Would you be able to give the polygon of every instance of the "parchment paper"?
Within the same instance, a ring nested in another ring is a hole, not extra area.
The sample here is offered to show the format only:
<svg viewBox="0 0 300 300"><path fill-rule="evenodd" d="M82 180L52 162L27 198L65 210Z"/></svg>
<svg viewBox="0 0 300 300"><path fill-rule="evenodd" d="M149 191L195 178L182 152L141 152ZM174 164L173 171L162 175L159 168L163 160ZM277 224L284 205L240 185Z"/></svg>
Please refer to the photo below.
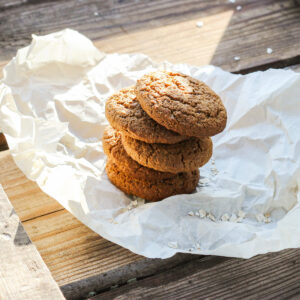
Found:
<svg viewBox="0 0 300 300"><path fill-rule="evenodd" d="M0 130L5 133L12 155L16 163L29 179L37 182L41 189L55 199L86 225L105 238L146 257L167 258L178 252L186 252L248 258L257 254L300 246L300 75L290 70L271 70L249 74L244 76L231 74L213 66L197 67L184 64L173 65L169 63L157 64L143 54L106 54L99 52L87 38L75 31L67 30L45 36L34 36L31 45L18 51L17 56L4 68L4 77L0 86ZM110 183L104 171L106 158L102 151L101 137L107 123L104 112L106 97L121 88L133 84L143 74L156 69L176 70L202 80L220 95L228 111L228 122L225 132L213 137L214 147L213 159L200 170L201 178L196 194L174 196L157 203L143 204L142 200L129 198Z"/></svg>

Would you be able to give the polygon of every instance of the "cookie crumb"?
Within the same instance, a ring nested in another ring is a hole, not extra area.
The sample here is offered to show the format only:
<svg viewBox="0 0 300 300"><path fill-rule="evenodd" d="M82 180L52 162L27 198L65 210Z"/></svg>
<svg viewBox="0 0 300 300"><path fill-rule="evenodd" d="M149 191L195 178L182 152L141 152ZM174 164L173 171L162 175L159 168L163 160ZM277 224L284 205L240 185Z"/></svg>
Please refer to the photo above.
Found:
<svg viewBox="0 0 300 300"><path fill-rule="evenodd" d="M216 222L216 220L215 216L211 213L210 212L207 216L211 221Z"/></svg>
<svg viewBox="0 0 300 300"><path fill-rule="evenodd" d="M202 28L204 24L204 22L202 21L200 21L196 23L196 25L198 28Z"/></svg>
<svg viewBox="0 0 300 300"><path fill-rule="evenodd" d="M256 218L258 222L264 222L265 218L265 216L263 214L259 213L257 215L256 213Z"/></svg>
<svg viewBox="0 0 300 300"><path fill-rule="evenodd" d="M245 217L246 213L244 211L240 210L239 210L237 214L238 217L243 219Z"/></svg>
<svg viewBox="0 0 300 300"><path fill-rule="evenodd" d="M246 214L245 212L240 209L237 214L238 216L237 220L235 220L239 223L243 221L242 220L245 218Z"/></svg>
<svg viewBox="0 0 300 300"><path fill-rule="evenodd" d="M227 213L226 213L222 215L221 220L222 221L224 222L229 221L230 217Z"/></svg>
<svg viewBox="0 0 300 300"><path fill-rule="evenodd" d="M132 200L128 206L127 207L128 210L132 210L132 209L137 207L138 205L138 201L136 200Z"/></svg>
<svg viewBox="0 0 300 300"><path fill-rule="evenodd" d="M211 170L210 168L212 175L217 175L219 172L217 168L215 167L211 167Z"/></svg>
<svg viewBox="0 0 300 300"><path fill-rule="evenodd" d="M189 211L191 212L188 212L189 217L190 216L194 216L194 212L193 211Z"/></svg>
<svg viewBox="0 0 300 300"><path fill-rule="evenodd" d="M199 217L200 216L199 212L196 211L195 214L195 216Z"/></svg>
<svg viewBox="0 0 300 300"><path fill-rule="evenodd" d="M209 179L207 178L202 178L204 179L200 179L199 182L201 184L208 184L209 183Z"/></svg>
<svg viewBox="0 0 300 300"><path fill-rule="evenodd" d="M237 218L238 219L236 215L236 214L233 213L230 218L229 221L231 222L235 222L233 223L237 222Z"/></svg>
<svg viewBox="0 0 300 300"><path fill-rule="evenodd" d="M199 213L200 218L205 218L207 216L207 212L205 210L201 209L200 208Z"/></svg>
<svg viewBox="0 0 300 300"><path fill-rule="evenodd" d="M265 213L264 216L265 217L264 222L266 223L270 223L271 221L271 214L269 213Z"/></svg>

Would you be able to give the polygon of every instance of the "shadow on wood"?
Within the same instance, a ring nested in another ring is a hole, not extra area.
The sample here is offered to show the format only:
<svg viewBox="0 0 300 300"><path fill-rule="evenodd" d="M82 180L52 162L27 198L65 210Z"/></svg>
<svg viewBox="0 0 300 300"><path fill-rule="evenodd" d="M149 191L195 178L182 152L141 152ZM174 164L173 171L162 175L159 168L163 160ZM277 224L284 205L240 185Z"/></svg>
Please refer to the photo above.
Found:
<svg viewBox="0 0 300 300"><path fill-rule="evenodd" d="M300 6L294 1L282 1L267 0L259 2L255 1L239 2L235 4L240 6L240 10L236 9L222 37L209 64L220 66L226 70L235 71L238 73L247 73L259 70L265 70L269 68L281 68L300 63Z"/></svg>
<svg viewBox="0 0 300 300"><path fill-rule="evenodd" d="M92 298L94 300L127 299L270 299L297 299L300 295L300 249L294 249L263 255L259 255L248 260L220 257L207 256L153 276L140 280L135 283L125 285L121 287L98 295Z"/></svg>

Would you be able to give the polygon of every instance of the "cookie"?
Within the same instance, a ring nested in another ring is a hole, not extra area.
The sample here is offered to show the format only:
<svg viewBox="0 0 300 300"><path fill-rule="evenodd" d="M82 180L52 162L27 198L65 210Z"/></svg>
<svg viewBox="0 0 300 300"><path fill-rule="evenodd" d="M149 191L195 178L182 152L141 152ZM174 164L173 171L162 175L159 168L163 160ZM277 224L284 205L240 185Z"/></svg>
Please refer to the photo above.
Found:
<svg viewBox="0 0 300 300"><path fill-rule="evenodd" d="M182 194L188 194L193 192L196 187L200 177L199 170L191 171L193 172L181 173L177 174L171 178L168 178L156 181L152 180L144 180L135 178L124 172L115 164L109 159L106 165L106 172L109 179L114 185L127 194L134 195L149 201L158 201L173 195Z"/></svg>
<svg viewBox="0 0 300 300"><path fill-rule="evenodd" d="M139 103L136 98L134 87L128 87L130 88L125 88L114 94L106 101L105 111L106 117L111 125L116 129L121 131L134 138L150 143L175 143L187 139L187 136L182 136L175 132L169 130L156 122L148 116Z"/></svg>
<svg viewBox="0 0 300 300"><path fill-rule="evenodd" d="M213 149L211 138L207 137L199 138L193 138L174 144L149 144L132 138L126 135L122 134L122 143L128 155L142 165L159 171L175 173L192 171L202 166L207 163L212 155L212 147Z"/></svg>
<svg viewBox="0 0 300 300"><path fill-rule="evenodd" d="M104 131L103 137L102 139L103 149L105 153L109 158L113 162L117 165L120 170L125 173L134 178L138 178L144 180L159 180L174 177L174 173L163 172L157 171L153 169L148 168L141 165L130 157L125 150L122 144L121 138L121 134L110 126L107 126Z"/></svg>
<svg viewBox="0 0 300 300"><path fill-rule="evenodd" d="M142 107L150 117L163 126L182 135L198 137L211 136L215 135L224 130L227 120L227 115L226 110L219 96L208 87L205 83L186 75L174 72L157 71L145 75L137 82L135 90L137 98Z"/></svg>

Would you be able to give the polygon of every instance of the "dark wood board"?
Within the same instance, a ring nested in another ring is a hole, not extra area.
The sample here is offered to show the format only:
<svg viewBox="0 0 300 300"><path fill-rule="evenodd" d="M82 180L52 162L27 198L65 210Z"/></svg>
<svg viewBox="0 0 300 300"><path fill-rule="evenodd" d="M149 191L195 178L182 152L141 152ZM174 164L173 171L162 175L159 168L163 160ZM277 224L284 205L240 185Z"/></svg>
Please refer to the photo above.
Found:
<svg viewBox="0 0 300 300"><path fill-rule="evenodd" d="M232 300L237 299L262 299L267 300L282 299L300 299L300 249L295 250L286 250L279 253L275 253L264 255L260 255L248 260L208 256L185 264L138 281L100 294L92 299L98 300L153 299L157 300L162 299L228 299Z"/></svg>

